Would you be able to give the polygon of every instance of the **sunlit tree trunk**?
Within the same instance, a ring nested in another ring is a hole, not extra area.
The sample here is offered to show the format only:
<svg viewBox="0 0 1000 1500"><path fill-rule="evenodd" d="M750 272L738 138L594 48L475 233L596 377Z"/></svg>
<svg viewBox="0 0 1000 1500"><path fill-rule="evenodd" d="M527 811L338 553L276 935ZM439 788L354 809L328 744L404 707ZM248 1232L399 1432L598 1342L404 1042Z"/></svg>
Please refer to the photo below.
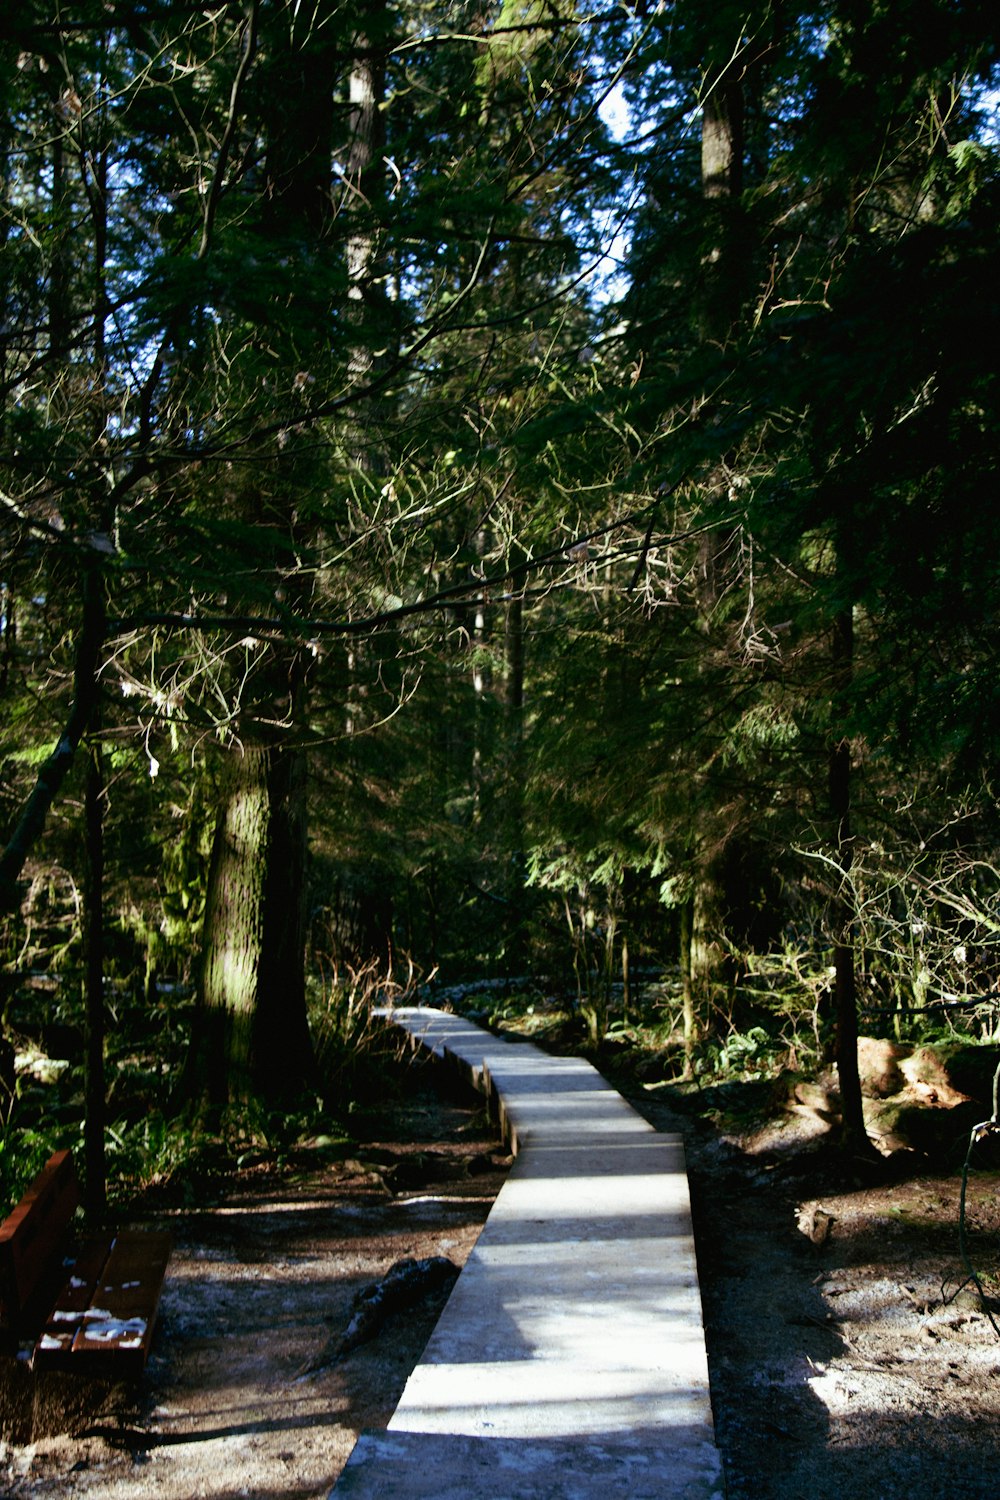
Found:
<svg viewBox="0 0 1000 1500"><path fill-rule="evenodd" d="M731 967L722 938L725 926L724 894L715 869L710 865L698 870L692 894L680 907L679 943L682 1001L685 1076L691 1077L695 1049L699 1038L727 999L731 999L732 979Z"/></svg>
<svg viewBox="0 0 1000 1500"><path fill-rule="evenodd" d="M741 221L744 177L745 119L744 82L731 63L702 100L701 143L701 183L706 226L703 266L704 284L699 317L705 337L724 341L739 316L746 277L745 249L738 227Z"/></svg>
<svg viewBox="0 0 1000 1500"><path fill-rule="evenodd" d="M304 981L304 903L306 822L304 762L300 754L279 744L249 744L231 756L213 842L206 905L201 976L196 1091L216 1108L253 1095L273 1104L286 1103L315 1082L311 1044L306 1019Z"/></svg>
<svg viewBox="0 0 1000 1500"><path fill-rule="evenodd" d="M378 225L377 214L382 194L385 141L385 101L386 79L384 43L380 40L386 24L384 0L369 0L355 42L355 52L349 77L350 135L347 154L346 207L350 227L346 248L348 283L348 317L362 335L353 343L349 358L349 375L358 383L368 378L374 366L373 331L369 325L377 292Z"/></svg>
<svg viewBox="0 0 1000 1500"><path fill-rule="evenodd" d="M204 1035L205 1090L211 1102L220 1107L233 1095L248 1096L254 1087L254 1032L264 938L264 893L266 862L270 855L271 820L268 753L262 748L248 748L233 756L215 829L205 910L199 1016Z"/></svg>

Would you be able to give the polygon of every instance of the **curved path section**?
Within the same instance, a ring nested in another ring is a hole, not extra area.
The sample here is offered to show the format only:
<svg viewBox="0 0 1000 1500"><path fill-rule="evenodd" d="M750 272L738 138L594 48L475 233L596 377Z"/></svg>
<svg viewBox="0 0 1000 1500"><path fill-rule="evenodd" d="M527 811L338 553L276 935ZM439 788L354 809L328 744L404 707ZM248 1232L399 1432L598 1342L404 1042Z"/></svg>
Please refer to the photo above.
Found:
<svg viewBox="0 0 1000 1500"><path fill-rule="evenodd" d="M715 1444L686 1169L681 1138L656 1132L582 1059L550 1057L532 1044L498 1039L459 1017L427 1008L397 1008L388 1013L415 1041L458 1066L493 1102L516 1160L420 1361L411 1375L387 1431L363 1433L333 1493L335 1500L388 1496L403 1500L588 1500L723 1500L722 1470Z"/></svg>

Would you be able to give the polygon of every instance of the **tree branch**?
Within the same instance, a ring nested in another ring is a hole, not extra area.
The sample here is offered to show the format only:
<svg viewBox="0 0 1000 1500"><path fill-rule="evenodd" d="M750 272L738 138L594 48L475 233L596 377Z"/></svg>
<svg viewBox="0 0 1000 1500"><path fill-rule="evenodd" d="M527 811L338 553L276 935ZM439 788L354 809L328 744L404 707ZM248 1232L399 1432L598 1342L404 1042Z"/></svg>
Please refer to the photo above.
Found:
<svg viewBox="0 0 1000 1500"><path fill-rule="evenodd" d="M43 830L48 812L70 769L75 753L88 726L98 699L98 673L106 623L103 576L95 561L85 568L83 575L83 610L74 668L74 697L66 724L55 747L39 772L34 786L0 858L0 912L17 910L20 900L18 881L31 848Z"/></svg>
<svg viewBox="0 0 1000 1500"><path fill-rule="evenodd" d="M107 634L109 638L142 628L155 626L202 631L235 631L250 635L287 635L291 632L304 636L364 635L411 616L433 612L439 609L485 602L494 590L510 587L546 567L566 562L576 550L634 523L644 512L631 513L617 521L572 539L542 555L483 578L472 578L410 603L353 620L301 619L270 616L186 614L167 612L117 618L107 622ZM697 536L719 524L714 522L661 538L658 545L673 545Z"/></svg>

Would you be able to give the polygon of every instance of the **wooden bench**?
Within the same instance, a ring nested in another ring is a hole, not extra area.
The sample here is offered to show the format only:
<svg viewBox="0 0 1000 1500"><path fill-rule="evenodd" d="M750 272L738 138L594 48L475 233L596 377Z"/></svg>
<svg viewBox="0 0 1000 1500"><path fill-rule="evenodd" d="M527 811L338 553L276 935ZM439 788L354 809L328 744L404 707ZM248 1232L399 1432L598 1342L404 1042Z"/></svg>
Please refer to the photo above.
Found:
<svg viewBox="0 0 1000 1500"><path fill-rule="evenodd" d="M8 1355L29 1350L32 1370L60 1369L100 1374L114 1380L140 1375L149 1353L162 1284L171 1248L168 1233L128 1230L85 1234L75 1241L70 1226L82 1198L71 1151L55 1152L0 1229L0 1340Z"/></svg>

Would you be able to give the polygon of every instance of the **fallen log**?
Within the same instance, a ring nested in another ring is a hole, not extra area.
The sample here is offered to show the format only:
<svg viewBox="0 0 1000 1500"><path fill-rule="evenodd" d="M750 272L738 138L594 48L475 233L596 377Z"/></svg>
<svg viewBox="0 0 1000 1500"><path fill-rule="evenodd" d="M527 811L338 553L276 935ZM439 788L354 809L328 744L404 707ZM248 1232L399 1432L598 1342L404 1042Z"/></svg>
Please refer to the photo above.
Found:
<svg viewBox="0 0 1000 1500"><path fill-rule="evenodd" d="M329 1339L319 1354L305 1364L295 1378L303 1379L331 1367L358 1347L374 1338L391 1315L415 1305L432 1293L452 1284L460 1272L447 1256L434 1256L419 1259L408 1258L395 1262L382 1279L361 1289L355 1296L349 1321L343 1332Z"/></svg>

